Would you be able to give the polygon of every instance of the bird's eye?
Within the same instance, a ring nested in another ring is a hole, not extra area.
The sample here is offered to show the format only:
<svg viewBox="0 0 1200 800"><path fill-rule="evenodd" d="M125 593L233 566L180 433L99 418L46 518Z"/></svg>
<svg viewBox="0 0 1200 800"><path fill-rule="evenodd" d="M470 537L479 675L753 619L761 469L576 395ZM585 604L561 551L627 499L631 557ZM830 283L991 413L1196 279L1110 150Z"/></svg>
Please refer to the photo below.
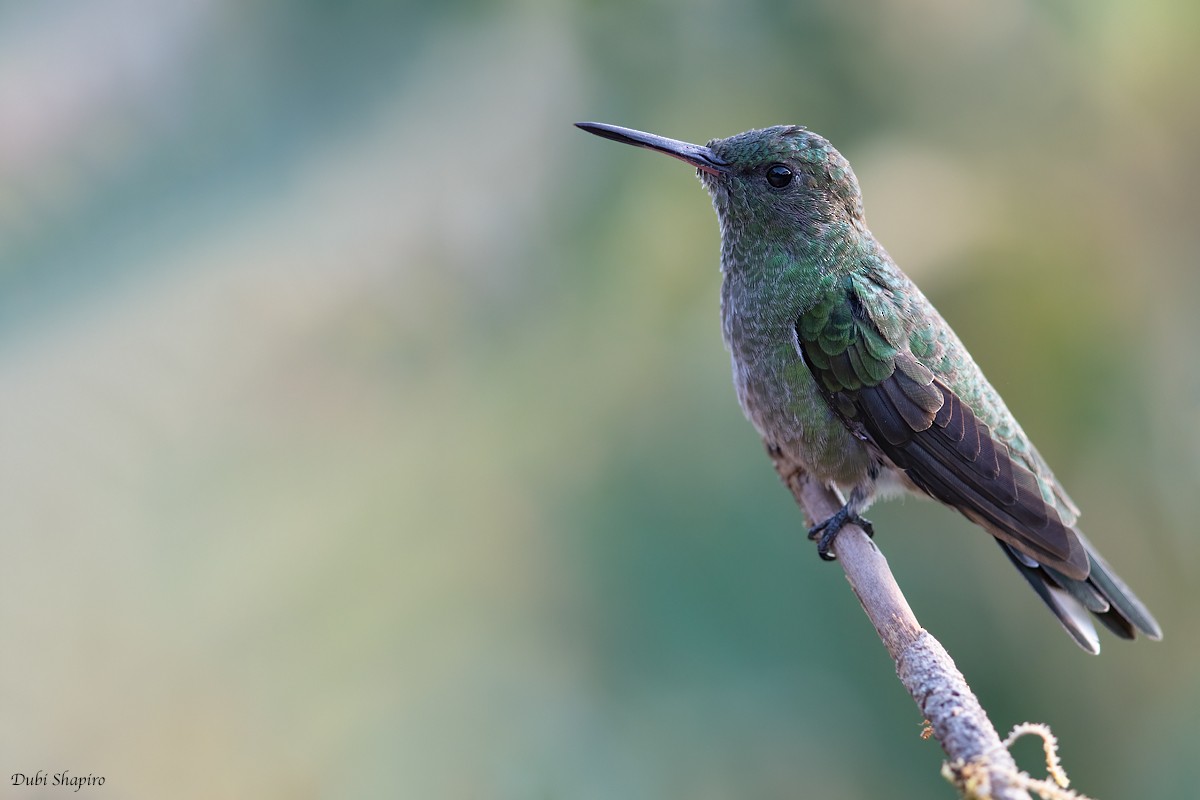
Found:
<svg viewBox="0 0 1200 800"><path fill-rule="evenodd" d="M769 167L766 172L766 177L769 184L774 188L781 189L787 186L793 180L793 171L783 164L776 164Z"/></svg>

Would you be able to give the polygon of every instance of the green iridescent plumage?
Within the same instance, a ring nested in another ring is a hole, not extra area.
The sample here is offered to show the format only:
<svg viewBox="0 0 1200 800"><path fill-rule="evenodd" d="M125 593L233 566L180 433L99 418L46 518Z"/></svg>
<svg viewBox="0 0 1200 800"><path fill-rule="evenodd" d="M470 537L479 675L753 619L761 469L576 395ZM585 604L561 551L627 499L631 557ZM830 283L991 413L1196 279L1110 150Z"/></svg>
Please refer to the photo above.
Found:
<svg viewBox="0 0 1200 800"><path fill-rule="evenodd" d="M945 320L898 267L866 227L859 185L848 162L822 137L795 125L751 131L698 146L594 122L579 126L606 138L660 151L694 165L713 200L722 231L722 321L740 404L777 460L803 469L847 496L846 508L814 529L823 556L843 522L856 519L876 497L902 489L928 495L956 509L996 537L1007 556L1084 650L1098 653L1099 643L1086 611L1123 638L1133 638L1136 630L1158 639L1158 624L1075 527L1079 511Z"/></svg>

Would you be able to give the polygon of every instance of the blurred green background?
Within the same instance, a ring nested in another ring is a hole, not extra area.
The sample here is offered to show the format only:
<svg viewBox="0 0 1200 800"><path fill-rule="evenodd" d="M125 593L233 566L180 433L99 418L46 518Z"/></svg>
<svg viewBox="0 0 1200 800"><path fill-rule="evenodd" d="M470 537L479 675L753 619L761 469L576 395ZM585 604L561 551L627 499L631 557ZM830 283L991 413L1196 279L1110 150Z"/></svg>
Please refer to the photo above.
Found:
<svg viewBox="0 0 1200 800"><path fill-rule="evenodd" d="M80 794L127 798L780 798L953 797L938 774L940 756L837 567L818 562L793 505L735 402L717 320L718 230L705 193L682 164L586 136L570 123L591 118L698 141L775 123L802 123L830 137L857 168L872 228L954 325L1085 511L1084 529L1164 623L1164 643L1104 641L1099 659L1078 652L985 535L931 502L886 503L872 513L881 543L922 622L949 648L1001 729L1030 718L1052 724L1076 787L1097 797L1194 797L1200 778L1200 548L1193 528L1200 506L1199 148L1200 5L1170 2L987 2L413 3L67 0L0 6L0 773L66 770L108 779ZM1040 774L1037 745L1023 741L1018 760ZM0 796L52 796L3 783Z"/></svg>

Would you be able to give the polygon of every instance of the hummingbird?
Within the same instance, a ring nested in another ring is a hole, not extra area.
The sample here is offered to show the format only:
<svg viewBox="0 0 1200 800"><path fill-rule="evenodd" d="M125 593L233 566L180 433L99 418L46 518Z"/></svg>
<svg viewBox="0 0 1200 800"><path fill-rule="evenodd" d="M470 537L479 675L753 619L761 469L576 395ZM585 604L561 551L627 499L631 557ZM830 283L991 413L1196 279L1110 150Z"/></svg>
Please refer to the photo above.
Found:
<svg viewBox="0 0 1200 800"><path fill-rule="evenodd" d="M663 153L691 165L712 199L721 230L721 320L739 406L761 436L781 476L802 471L838 492L845 505L808 531L820 557L832 561L831 546L844 524L856 523L873 536L872 524L860 516L874 500L908 492L929 497L955 509L993 536L1003 552L1079 646L1096 655L1101 645L1089 613L1119 638L1134 639L1138 630L1153 640L1162 638L1159 624L1077 527L1079 510L947 322L867 228L859 183L849 163L825 138L799 125L775 126L697 145L603 123L581 122L576 126L597 136Z"/></svg>

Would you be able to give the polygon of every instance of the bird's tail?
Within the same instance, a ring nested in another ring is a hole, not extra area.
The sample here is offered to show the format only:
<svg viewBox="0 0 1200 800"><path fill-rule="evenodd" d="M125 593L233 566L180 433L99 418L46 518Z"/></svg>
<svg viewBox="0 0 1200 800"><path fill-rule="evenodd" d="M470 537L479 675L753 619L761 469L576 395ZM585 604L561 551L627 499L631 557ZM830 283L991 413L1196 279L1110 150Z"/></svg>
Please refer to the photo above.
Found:
<svg viewBox="0 0 1200 800"><path fill-rule="evenodd" d="M1099 654L1100 645L1095 628L1085 611L1089 612L1114 634L1125 639L1134 639L1138 630L1151 639L1161 639L1162 633L1159 624L1137 597L1114 572L1085 537L1075 529L1076 535L1087 551L1090 567L1088 578L1081 580L1071 579L1054 569L1043 565L999 540L1002 549L1039 596L1055 615L1068 633L1083 649L1093 654Z"/></svg>

